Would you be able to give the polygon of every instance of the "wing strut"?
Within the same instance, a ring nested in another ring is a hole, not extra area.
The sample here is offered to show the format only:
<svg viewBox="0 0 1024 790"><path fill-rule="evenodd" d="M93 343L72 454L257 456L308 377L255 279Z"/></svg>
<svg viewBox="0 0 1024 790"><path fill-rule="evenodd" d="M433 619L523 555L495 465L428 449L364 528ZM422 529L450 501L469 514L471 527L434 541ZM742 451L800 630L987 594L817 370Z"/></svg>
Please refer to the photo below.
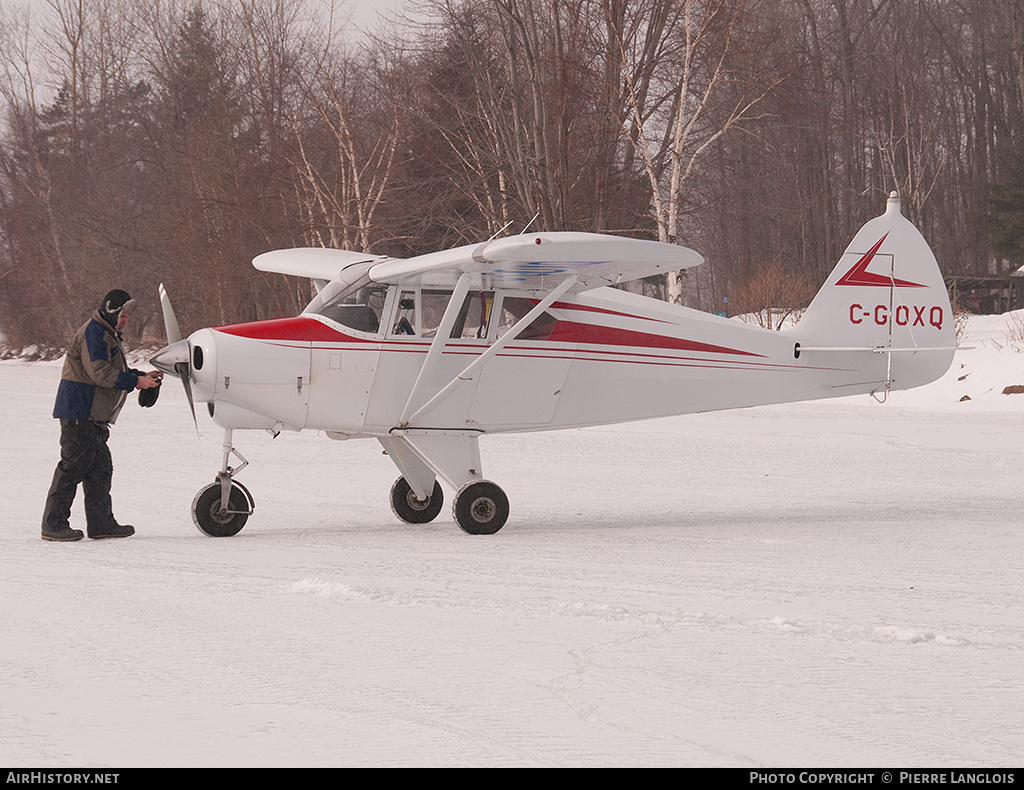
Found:
<svg viewBox="0 0 1024 790"><path fill-rule="evenodd" d="M439 325L424 362L414 383L399 421L401 425L407 425L409 414L421 400L423 392L432 376L457 318L461 310L470 286L471 279L468 274L463 273L455 285L452 296Z"/></svg>
<svg viewBox="0 0 1024 790"><path fill-rule="evenodd" d="M474 378L481 367L508 344L514 340L545 310L573 286L578 280L578 274L573 274L561 282L524 316L504 335L488 348L426 403L411 415L407 420L403 419L399 427L405 428L435 408L455 391L461 384ZM431 354L440 336L440 332L431 347Z"/></svg>

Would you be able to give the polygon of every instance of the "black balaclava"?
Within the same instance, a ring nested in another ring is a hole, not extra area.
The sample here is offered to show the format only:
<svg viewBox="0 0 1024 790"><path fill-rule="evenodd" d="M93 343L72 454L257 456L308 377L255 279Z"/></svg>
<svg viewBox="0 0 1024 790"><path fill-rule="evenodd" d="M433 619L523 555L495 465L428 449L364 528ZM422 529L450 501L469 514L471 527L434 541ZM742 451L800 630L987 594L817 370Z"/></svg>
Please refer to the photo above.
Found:
<svg viewBox="0 0 1024 790"><path fill-rule="evenodd" d="M101 318L116 329L122 312L128 316L134 311L136 303L125 290L114 289L107 293L100 305L99 310Z"/></svg>

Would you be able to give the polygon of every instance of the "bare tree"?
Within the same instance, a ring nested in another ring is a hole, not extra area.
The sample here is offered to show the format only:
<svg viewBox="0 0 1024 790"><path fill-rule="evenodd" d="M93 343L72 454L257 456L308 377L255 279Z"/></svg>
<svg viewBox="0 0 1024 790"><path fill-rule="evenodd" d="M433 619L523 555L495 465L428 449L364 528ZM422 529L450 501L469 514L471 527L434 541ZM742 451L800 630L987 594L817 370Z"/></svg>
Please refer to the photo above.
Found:
<svg viewBox="0 0 1024 790"><path fill-rule="evenodd" d="M629 138L635 146L649 181L652 208L661 242L679 243L683 237L682 218L686 211L694 168L720 137L762 116L760 107L769 93L788 76L762 69L763 44L751 35L750 22L758 23L753 4L722 0L707 2L681 0L681 12L661 29L664 45L638 50L646 54L653 51L662 53L659 84L660 94L647 105L646 88L638 85L633 75L645 73L650 67L627 60L627 53L638 51L623 42L621 68L627 91L626 98L633 132ZM668 300L674 302L682 301L682 276L677 272L668 274Z"/></svg>
<svg viewBox="0 0 1024 790"><path fill-rule="evenodd" d="M290 313L308 296L308 284L252 271L251 257L273 247L320 244L406 255L480 239L533 222L536 228L628 232L700 248L709 262L653 288L674 301L735 311L759 282L803 276L820 283L855 230L896 188L948 274L986 273L1007 267L982 221L995 185L1014 183L1021 139L1013 131L1024 110L1024 14L1020 0L493 0L425 0L427 20L356 48L306 0L46 0L32 17L8 3L0 9L0 327L12 342L56 346L95 300L96 283L125 285L140 298L147 321L159 326L155 284L166 281L188 326ZM57 312L37 298L41 292L62 304Z"/></svg>
<svg viewBox="0 0 1024 790"><path fill-rule="evenodd" d="M386 196L393 174L397 144L400 138L402 110L393 93L386 74L342 60L332 67L322 69L316 84L308 87L308 99L311 116L308 123L294 124L298 155L295 163L298 179L297 192L307 218L310 243L370 252L374 244L375 214Z"/></svg>
<svg viewBox="0 0 1024 790"><path fill-rule="evenodd" d="M759 267L756 273L740 285L731 305L737 314L749 316L759 325L767 329L780 330L791 317L807 305L816 292L817 284L804 273L787 270L781 256L776 256L766 265Z"/></svg>

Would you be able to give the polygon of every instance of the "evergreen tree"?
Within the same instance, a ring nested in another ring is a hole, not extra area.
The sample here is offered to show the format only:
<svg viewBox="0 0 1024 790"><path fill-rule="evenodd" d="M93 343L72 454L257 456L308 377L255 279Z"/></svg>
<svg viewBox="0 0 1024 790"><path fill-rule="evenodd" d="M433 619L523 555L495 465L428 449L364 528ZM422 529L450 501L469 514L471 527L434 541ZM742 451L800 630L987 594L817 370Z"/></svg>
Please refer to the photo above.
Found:
<svg viewBox="0 0 1024 790"><path fill-rule="evenodd" d="M988 199L989 211L980 215L981 223L989 235L992 251L998 258L1008 260L1016 267L1024 265L1024 125L1019 124L1003 161L1003 180L990 186Z"/></svg>

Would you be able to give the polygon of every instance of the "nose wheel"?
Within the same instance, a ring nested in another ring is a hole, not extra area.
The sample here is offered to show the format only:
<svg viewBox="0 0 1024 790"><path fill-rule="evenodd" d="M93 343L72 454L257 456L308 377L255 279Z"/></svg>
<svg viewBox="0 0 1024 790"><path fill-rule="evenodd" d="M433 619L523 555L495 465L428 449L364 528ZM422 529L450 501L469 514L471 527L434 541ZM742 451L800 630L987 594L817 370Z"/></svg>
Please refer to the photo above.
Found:
<svg viewBox="0 0 1024 790"><path fill-rule="evenodd" d="M193 501L192 508L193 521L200 531L211 537L229 537L238 533L245 525L249 516L254 512L254 501L249 491L232 477L246 467L249 462L232 446L232 429L227 429L224 436L222 470L217 474L216 481L200 490ZM236 468L232 468L228 463L232 454L243 462Z"/></svg>
<svg viewBox="0 0 1024 790"><path fill-rule="evenodd" d="M218 481L207 486L199 491L192 504L192 515L194 523L201 532L212 537L229 537L238 533L245 525L254 508L251 494L239 483L229 481L229 488L226 506L222 504L223 489L222 482Z"/></svg>

